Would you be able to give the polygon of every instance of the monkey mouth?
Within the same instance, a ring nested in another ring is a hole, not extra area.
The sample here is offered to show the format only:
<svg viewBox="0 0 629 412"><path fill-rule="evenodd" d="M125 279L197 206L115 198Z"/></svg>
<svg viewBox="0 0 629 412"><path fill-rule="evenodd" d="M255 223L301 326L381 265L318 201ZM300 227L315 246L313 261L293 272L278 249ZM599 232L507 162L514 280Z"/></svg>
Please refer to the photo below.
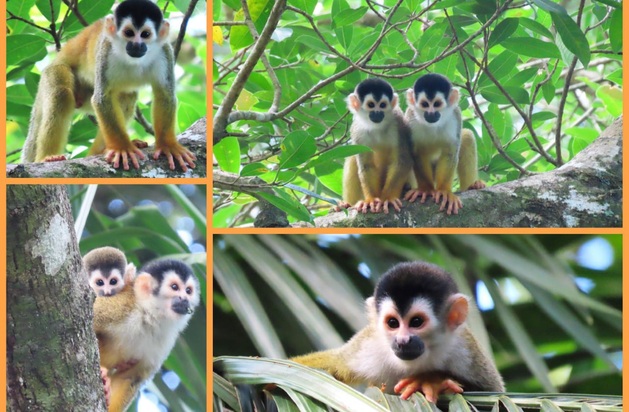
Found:
<svg viewBox="0 0 629 412"><path fill-rule="evenodd" d="M432 113L427 113L429 112L425 113L424 117L427 122L432 124L437 122L440 118L440 114L438 112Z"/></svg>
<svg viewBox="0 0 629 412"><path fill-rule="evenodd" d="M172 303L172 310L176 313L180 315L182 315L191 314L193 310L192 309L189 304L187 300L178 300Z"/></svg>

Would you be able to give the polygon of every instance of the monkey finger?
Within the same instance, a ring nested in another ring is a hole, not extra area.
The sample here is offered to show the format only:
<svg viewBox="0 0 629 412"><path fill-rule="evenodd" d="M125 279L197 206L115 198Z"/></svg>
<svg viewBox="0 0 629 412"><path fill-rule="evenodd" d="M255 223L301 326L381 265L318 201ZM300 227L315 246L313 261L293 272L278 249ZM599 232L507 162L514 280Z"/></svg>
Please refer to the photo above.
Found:
<svg viewBox="0 0 629 412"><path fill-rule="evenodd" d="M114 168L118 168L120 165L120 152L116 151L112 151L114 152L113 158L112 165Z"/></svg>
<svg viewBox="0 0 629 412"><path fill-rule="evenodd" d="M122 154L122 159L123 169L125 170L129 170L128 155L129 154L125 151L122 151L121 156Z"/></svg>
<svg viewBox="0 0 629 412"><path fill-rule="evenodd" d="M139 169L140 167L138 159L135 152L130 152L128 155L135 169Z"/></svg>
<svg viewBox="0 0 629 412"><path fill-rule="evenodd" d="M430 402L436 403L436 402L438 395L438 391L435 391L435 387L430 383L426 383L428 384L420 385L422 386L421 391L424 395L426 399Z"/></svg>
<svg viewBox="0 0 629 412"><path fill-rule="evenodd" d="M175 157L177 160L183 171L183 172L187 172L188 168L186 163L187 163L182 155L175 155Z"/></svg>
<svg viewBox="0 0 629 412"><path fill-rule="evenodd" d="M392 203L396 211L400 212L402 207L402 203L401 199L397 198L392 200Z"/></svg>
<svg viewBox="0 0 629 412"><path fill-rule="evenodd" d="M454 381L450 379L446 379L441 383L440 392L441 393L447 393L445 392L454 393L463 393L464 391L463 389L458 382Z"/></svg>

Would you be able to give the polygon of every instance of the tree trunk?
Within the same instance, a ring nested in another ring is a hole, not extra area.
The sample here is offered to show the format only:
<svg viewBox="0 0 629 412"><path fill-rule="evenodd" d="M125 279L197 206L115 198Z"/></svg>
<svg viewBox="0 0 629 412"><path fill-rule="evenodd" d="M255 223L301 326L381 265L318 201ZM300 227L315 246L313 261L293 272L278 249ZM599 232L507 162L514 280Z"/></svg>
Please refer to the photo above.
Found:
<svg viewBox="0 0 629 412"><path fill-rule="evenodd" d="M106 411L103 386L100 378L97 342L92 325L94 299L84 272L73 227L73 219L65 187L56 185L8 185L7 190L7 411Z"/></svg>

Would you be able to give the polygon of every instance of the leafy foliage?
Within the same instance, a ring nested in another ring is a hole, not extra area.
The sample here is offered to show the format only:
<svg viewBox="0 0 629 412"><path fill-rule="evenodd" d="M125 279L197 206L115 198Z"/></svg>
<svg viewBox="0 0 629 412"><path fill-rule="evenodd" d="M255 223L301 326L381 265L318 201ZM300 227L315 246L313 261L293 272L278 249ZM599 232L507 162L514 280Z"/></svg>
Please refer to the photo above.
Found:
<svg viewBox="0 0 629 412"><path fill-rule="evenodd" d="M70 2L61 0L45 1L26 0L7 3L7 106L7 122L6 131L7 163L19 163L22 146L25 142L31 111L42 71L52 60L64 42L78 34L85 26L111 13L114 0L98 1L83 0ZM205 36L194 37L187 34L176 69L178 107L177 112L178 128L181 132L206 113L205 85L205 71L206 47ZM96 120L83 115L74 119L68 141L67 151L74 157L84 157L97 131ZM186 13L191 0L169 2L161 0L156 3L161 7L166 18L177 12ZM140 93L138 104L144 119L151 119L150 108L151 93L149 88ZM133 136L145 136L152 133L138 122L133 121ZM171 25L171 32L176 33L181 28ZM204 13L202 6L197 6L195 13Z"/></svg>
<svg viewBox="0 0 629 412"><path fill-rule="evenodd" d="M440 265L451 273L462 291L475 299L481 311L471 311L469 323L482 345L491 349L509 392L523 392L621 394L622 324L622 238L616 235L599 237L582 235L501 236L461 235L430 236L392 235L339 236L329 235L314 236L294 235L273 236L223 235L214 238L214 343L215 371L223 374L234 384L288 384L291 389L312 396L298 387L296 382L313 382L315 376L295 369L293 375L272 369L283 362L272 360L245 367L245 360L223 360L222 356L241 355L283 358L339 346L365 324L362 299L372 293L375 282L390 266L401 261L424 260ZM224 365L233 361L233 368Z"/></svg>
<svg viewBox="0 0 629 412"><path fill-rule="evenodd" d="M289 214L290 220L310 220L315 216L328 213L329 205L321 199L340 198L343 160L353 152L335 152L348 141L349 116L344 99L361 80L374 75L391 81L405 108L405 92L423 72L437 72L446 75L461 89L464 126L472 129L478 139L480 176L491 184L514 180L524 174L545 172L563 164L589 144L622 112L622 21L620 4L614 1L561 4L547 0L529 2L444 0L433 2L398 0L372 1L325 0L321 2L249 0L245 11L240 1L214 1L214 123L215 155L218 168L241 176L257 176L274 191L264 197ZM260 192L244 184L239 190L215 189L214 227L250 224L256 211L254 204ZM272 37L265 36L265 30L272 30ZM303 214L303 204L310 214Z"/></svg>
<svg viewBox="0 0 629 412"><path fill-rule="evenodd" d="M76 221L81 221L80 214L90 211L79 245L82 254L101 246L113 246L123 250L128 260L139 268L154 259L167 257L182 260L192 266L201 288L201 302L184 333L179 337L176 345L164 364L162 371L157 373L152 382L151 391L160 393L172 410L182 410L189 407L193 410L204 410L206 402L206 317L207 295L205 236L207 230L205 218L205 186L99 186L93 202L80 186L70 186ZM170 371L174 371L182 383L172 389L164 382ZM179 234L186 231L185 237Z"/></svg>

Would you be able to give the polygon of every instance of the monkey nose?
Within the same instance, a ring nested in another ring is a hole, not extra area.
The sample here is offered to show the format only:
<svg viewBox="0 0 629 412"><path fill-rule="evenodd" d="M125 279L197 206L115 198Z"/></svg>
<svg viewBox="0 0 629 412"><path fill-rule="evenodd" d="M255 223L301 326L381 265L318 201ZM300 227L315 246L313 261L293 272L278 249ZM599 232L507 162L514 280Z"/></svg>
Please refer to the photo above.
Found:
<svg viewBox="0 0 629 412"><path fill-rule="evenodd" d="M382 111L373 111L369 113L369 117L371 121L372 121L375 123L380 123L384 118L384 112Z"/></svg>
<svg viewBox="0 0 629 412"><path fill-rule="evenodd" d="M182 315L187 314L191 314L191 309L188 300L184 298L179 297L175 297L172 306L173 311L178 314Z"/></svg>
<svg viewBox="0 0 629 412"><path fill-rule="evenodd" d="M440 117L440 113L438 112L426 112L424 118L425 116L425 120L429 123L434 123L438 121Z"/></svg>

